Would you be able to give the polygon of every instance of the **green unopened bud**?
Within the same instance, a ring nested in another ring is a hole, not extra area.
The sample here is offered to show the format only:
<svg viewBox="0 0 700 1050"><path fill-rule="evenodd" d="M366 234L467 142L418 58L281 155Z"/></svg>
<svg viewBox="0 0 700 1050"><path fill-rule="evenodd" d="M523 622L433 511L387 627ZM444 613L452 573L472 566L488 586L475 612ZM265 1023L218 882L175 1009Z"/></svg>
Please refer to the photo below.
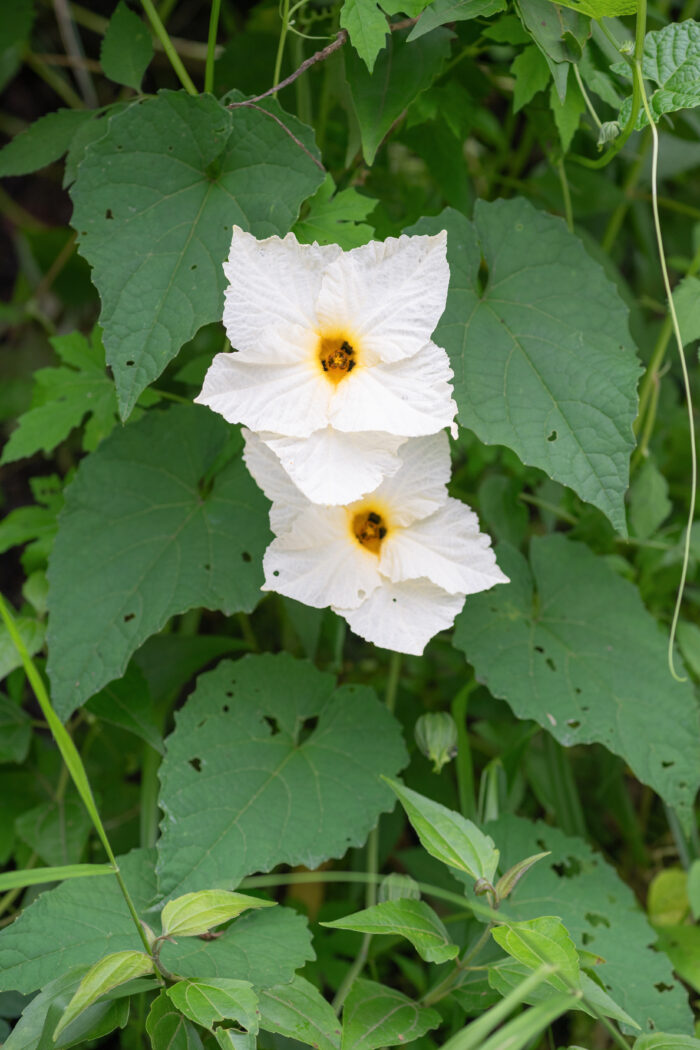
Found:
<svg viewBox="0 0 700 1050"><path fill-rule="evenodd" d="M617 121L609 121L603 123L600 127L598 135L597 145L600 150L606 144L615 140L619 135L621 131L621 124Z"/></svg>
<svg viewBox="0 0 700 1050"><path fill-rule="evenodd" d="M456 723L449 712L431 712L421 716L416 723L414 732L417 745L423 754L433 762L433 771L438 774L445 764L457 755L458 732Z"/></svg>
<svg viewBox="0 0 700 1050"><path fill-rule="evenodd" d="M417 882L410 876L396 873L392 873L382 880L379 886L378 897L380 903L404 899L420 900L420 891Z"/></svg>

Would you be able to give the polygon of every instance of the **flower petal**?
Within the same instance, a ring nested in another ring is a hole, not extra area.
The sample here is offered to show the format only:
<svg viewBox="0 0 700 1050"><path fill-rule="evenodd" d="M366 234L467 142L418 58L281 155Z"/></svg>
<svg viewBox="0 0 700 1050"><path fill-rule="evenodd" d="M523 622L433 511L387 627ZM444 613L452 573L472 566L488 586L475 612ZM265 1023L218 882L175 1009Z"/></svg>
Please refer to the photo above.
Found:
<svg viewBox="0 0 700 1050"><path fill-rule="evenodd" d="M400 583L392 583L386 579L358 608L352 610L334 607L334 611L345 618L354 633L378 646L400 652L421 655L426 644L437 633L451 626L464 603L464 594L449 594L429 581L423 579Z"/></svg>
<svg viewBox="0 0 700 1050"><path fill-rule="evenodd" d="M352 536L346 511L341 508L313 507L296 517L289 531L274 540L267 549L263 561L265 576L264 590L272 590L317 608L338 604L351 609L363 602L380 583L377 556L364 549Z"/></svg>
<svg viewBox="0 0 700 1050"><path fill-rule="evenodd" d="M403 236L380 242L375 241L342 254L329 265L324 275L316 310L319 321L324 326L350 330L359 338L364 352L383 361L396 361L417 353L428 341L445 308L449 278L449 268L446 257L446 231L433 236Z"/></svg>
<svg viewBox="0 0 700 1050"><path fill-rule="evenodd" d="M309 508L309 502L294 484L284 469L275 453L255 434L243 427L242 434L245 440L244 459L250 473L271 503L269 514L271 530L277 535L289 530L296 518L301 513Z"/></svg>
<svg viewBox="0 0 700 1050"><path fill-rule="evenodd" d="M275 235L261 241L234 225L229 259L224 265L224 272L230 283L226 290L223 320L231 345L240 350L253 350L265 329L271 326L283 329L290 325L300 325L312 329L316 327L316 301L320 291L324 269L343 252L337 245L301 245L291 232L283 240Z"/></svg>
<svg viewBox="0 0 700 1050"><path fill-rule="evenodd" d="M437 434L408 440L401 448L399 454L401 466L398 472L385 480L375 494L387 508L391 524L406 526L419 519L428 517L448 500L447 486L451 471L451 463L448 439L442 430Z"/></svg>
<svg viewBox="0 0 700 1050"><path fill-rule="evenodd" d="M390 364L360 366L336 387L330 407L330 422L338 429L346 431L369 430L383 430L397 435L416 436L434 433L452 424L458 408L452 397L452 372L446 352L433 343L427 343L413 357Z"/></svg>
<svg viewBox="0 0 700 1050"><path fill-rule="evenodd" d="M489 535L479 532L477 515L458 500L449 498L445 504L433 514L404 528L390 530L383 544L380 559L380 572L395 582L425 577L451 594L470 594L489 589L496 584L509 582L496 563Z"/></svg>
<svg viewBox="0 0 700 1050"><path fill-rule="evenodd" d="M264 430L305 438L315 430L327 425L329 407L333 392L313 358L308 334L298 326L289 330L285 351L287 359L280 357L274 335L268 330L261 338L261 342L254 355L243 352L217 354L206 374L202 390L194 401L206 405L232 423L243 423L253 431Z"/></svg>
<svg viewBox="0 0 700 1050"><path fill-rule="evenodd" d="M348 504L375 490L386 476L395 473L402 464L396 452L407 439L379 432L344 433L329 427L316 431L307 438L294 438L265 433L260 434L266 445L280 457L281 465L304 495L314 503L329 505Z"/></svg>

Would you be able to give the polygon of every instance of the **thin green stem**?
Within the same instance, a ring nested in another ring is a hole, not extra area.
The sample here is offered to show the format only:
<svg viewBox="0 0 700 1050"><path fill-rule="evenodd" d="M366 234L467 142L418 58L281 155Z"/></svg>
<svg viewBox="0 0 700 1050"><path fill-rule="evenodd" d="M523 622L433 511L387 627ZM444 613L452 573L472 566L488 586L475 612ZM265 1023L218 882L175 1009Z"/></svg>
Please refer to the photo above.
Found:
<svg viewBox="0 0 700 1050"><path fill-rule="evenodd" d="M353 883L364 884L370 881L380 883L384 877L378 873L372 874L364 872L341 870L319 870L307 872L297 872L251 876L241 880L240 889L258 889L307 883L339 883L344 884ZM418 888L422 894L464 908L468 908L471 913L482 917L487 920L504 918L508 916L497 914L494 910L478 901L461 896L433 884L418 882Z"/></svg>
<svg viewBox="0 0 700 1050"><path fill-rule="evenodd" d="M373 907L377 902L377 890L379 878L379 824L370 832L367 842L367 879L365 897L365 908ZM337 991L332 1004L335 1011L339 1013L352 985L362 971L367 961L372 935L367 933L363 937L359 952L344 977ZM401 667L401 654L392 652L390 657L385 695L385 703L387 710L394 713Z"/></svg>
<svg viewBox="0 0 700 1050"><path fill-rule="evenodd" d="M576 80L588 111L596 126L600 130L602 125L594 106L586 89L578 66L574 62L573 67Z"/></svg>
<svg viewBox="0 0 700 1050"><path fill-rule="evenodd" d="M630 473L634 472L647 454L648 447L655 424L660 390L660 378L657 372L652 372L653 382L651 388L651 395L645 408L644 424L639 443L632 456L630 463Z"/></svg>
<svg viewBox="0 0 700 1050"><path fill-rule="evenodd" d="M565 217L568 229L570 233L574 233L574 222L571 198L569 186L563 159L559 159L556 164L564 203Z"/></svg>
<svg viewBox="0 0 700 1050"><path fill-rule="evenodd" d="M521 493L518 498L523 502L527 503L554 514L562 520L572 525L578 524L578 518L573 514L567 511L563 508L551 502L526 493Z"/></svg>
<svg viewBox="0 0 700 1050"><path fill-rule="evenodd" d="M460 809L464 817L473 821L476 817L476 794L471 749L467 727L467 719L468 697L478 684L473 680L465 684L454 699L451 706L458 732L457 751L455 761Z"/></svg>
<svg viewBox="0 0 700 1050"><path fill-rule="evenodd" d="M207 93L213 93L214 77L214 67L216 55L216 46L217 34L221 5L221 0L211 0L211 5L207 47L207 53L204 83L204 91Z"/></svg>
<svg viewBox="0 0 700 1050"><path fill-rule="evenodd" d="M81 797L113 868L115 876L146 952L150 955L150 948L146 935L118 866L97 808L82 760L72 739L54 711L42 678L29 654L3 597L0 594L0 616L6 625L9 634L22 662L25 673L61 753L66 766Z"/></svg>
<svg viewBox="0 0 700 1050"><path fill-rule="evenodd" d="M168 58L173 69L184 89L192 96L197 96L198 92L175 49L168 33L156 10L152 0L141 0L143 8L154 32L161 44Z"/></svg>
<svg viewBox="0 0 700 1050"><path fill-rule="evenodd" d="M0 915L2 915L11 907L14 902L24 891L26 887L20 886L7 891L0 899ZM29 870L35 867L39 858L37 854L32 852L24 866L25 870Z"/></svg>
<svg viewBox="0 0 700 1050"><path fill-rule="evenodd" d="M674 644L690 559L691 530L695 514L695 505L697 489L697 457L692 395L680 328L673 298L665 255L658 203L658 163L659 145L658 134L645 89L640 55L635 64L635 80L638 84L642 102L652 134L652 206L659 259L676 343L681 365L688 415L691 458L691 484L688 516L685 534L682 569L669 635L668 652L668 664L671 675L677 681L688 680L676 672L674 662Z"/></svg>
<svg viewBox="0 0 700 1050"><path fill-rule="evenodd" d="M273 77L273 86L275 89L279 85L284 51L289 23L289 13L290 7L289 0L282 0L281 14L282 24L275 61ZM278 92L275 90L272 96L276 98Z"/></svg>

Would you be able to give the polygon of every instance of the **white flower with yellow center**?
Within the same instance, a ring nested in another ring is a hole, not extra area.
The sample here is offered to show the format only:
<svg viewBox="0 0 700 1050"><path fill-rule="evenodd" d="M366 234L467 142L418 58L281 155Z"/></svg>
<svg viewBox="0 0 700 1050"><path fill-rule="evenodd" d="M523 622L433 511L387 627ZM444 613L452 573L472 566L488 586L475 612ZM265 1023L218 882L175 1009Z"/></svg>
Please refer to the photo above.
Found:
<svg viewBox="0 0 700 1050"><path fill-rule="evenodd" d="M370 492L401 466L397 452L408 437L433 434L453 424L457 408L452 398L452 371L445 351L431 342L431 335L445 307L449 279L445 232L432 236L400 236L344 252L338 246L300 245L293 234L260 241L235 226L229 259L224 268L228 281L223 321L234 352L216 355L197 399L233 423L242 423L259 434L301 491L314 503L345 504Z"/></svg>
<svg viewBox="0 0 700 1050"><path fill-rule="evenodd" d="M451 625L468 595L508 581L498 567L487 535L479 532L477 516L466 505L446 494L451 462L445 433L408 440L399 451L400 468L370 495L341 507L313 505L293 484L270 449L256 435L244 430L246 445L244 455L249 470L272 503L269 522L276 536L264 555L265 590L272 590L314 607L330 607L345 618L356 634L385 648L419 655L433 635Z"/></svg>

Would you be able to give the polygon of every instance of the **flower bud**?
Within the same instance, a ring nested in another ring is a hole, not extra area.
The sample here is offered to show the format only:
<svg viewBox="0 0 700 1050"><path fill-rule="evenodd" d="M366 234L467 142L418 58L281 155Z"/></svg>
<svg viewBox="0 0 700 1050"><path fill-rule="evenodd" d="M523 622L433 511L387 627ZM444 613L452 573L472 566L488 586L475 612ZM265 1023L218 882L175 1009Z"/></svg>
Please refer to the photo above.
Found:
<svg viewBox="0 0 700 1050"><path fill-rule="evenodd" d="M447 712L430 712L421 716L416 723L414 732L417 745L423 754L433 762L433 771L438 774L444 765L457 755L458 729L452 716Z"/></svg>
<svg viewBox="0 0 700 1050"><path fill-rule="evenodd" d="M621 124L617 121L608 121L603 123L600 127L597 141L597 145L599 149L604 145L615 140L619 135L621 131Z"/></svg>

